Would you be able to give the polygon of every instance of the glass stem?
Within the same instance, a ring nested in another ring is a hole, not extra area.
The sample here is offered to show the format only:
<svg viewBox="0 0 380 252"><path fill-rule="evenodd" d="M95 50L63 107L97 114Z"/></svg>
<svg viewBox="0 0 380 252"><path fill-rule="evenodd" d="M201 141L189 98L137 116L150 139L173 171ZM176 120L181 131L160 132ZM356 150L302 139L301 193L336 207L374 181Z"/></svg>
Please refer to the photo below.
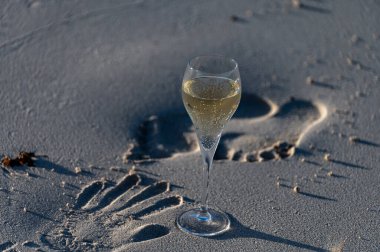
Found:
<svg viewBox="0 0 380 252"><path fill-rule="evenodd" d="M220 139L220 134L216 142L210 149L205 149L202 145L201 147L201 151L204 165L203 168L203 186L201 202L201 209L204 213L208 213L208 198L209 192L210 174L212 169L213 159L218 144Z"/></svg>
<svg viewBox="0 0 380 252"><path fill-rule="evenodd" d="M202 210L207 211L208 205L209 186L210 174L212 168L213 156L213 155L210 150L206 150L208 151L205 151L205 155L203 157L204 161L203 172L203 188L201 202L201 206Z"/></svg>

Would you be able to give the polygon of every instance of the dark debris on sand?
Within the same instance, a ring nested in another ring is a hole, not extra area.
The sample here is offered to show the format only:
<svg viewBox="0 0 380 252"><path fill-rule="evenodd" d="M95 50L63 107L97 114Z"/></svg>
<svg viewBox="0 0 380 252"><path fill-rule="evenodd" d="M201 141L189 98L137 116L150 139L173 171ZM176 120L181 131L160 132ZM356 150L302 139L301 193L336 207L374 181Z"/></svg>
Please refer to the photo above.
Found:
<svg viewBox="0 0 380 252"><path fill-rule="evenodd" d="M36 156L34 152L28 152L23 151L19 152L17 157L15 158L11 158L10 156L6 155L1 159L1 165L4 167L11 168L11 167L27 165L28 166L34 166L34 161L36 158Z"/></svg>

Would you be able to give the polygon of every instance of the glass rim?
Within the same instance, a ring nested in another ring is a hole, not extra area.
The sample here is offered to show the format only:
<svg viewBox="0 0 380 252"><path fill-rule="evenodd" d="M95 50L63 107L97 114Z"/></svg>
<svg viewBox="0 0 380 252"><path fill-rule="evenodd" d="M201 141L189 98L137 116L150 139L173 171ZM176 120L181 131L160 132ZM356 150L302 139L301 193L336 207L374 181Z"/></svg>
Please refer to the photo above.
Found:
<svg viewBox="0 0 380 252"><path fill-rule="evenodd" d="M208 72L206 73L215 74L226 74L234 71L238 69L238 64L236 60L232 58L223 55L217 54L212 54L208 55L202 55L196 56L190 59L187 64L189 68L194 70L199 71L206 72L201 70L196 67L192 64L195 60L203 58L211 58L218 59L216 58L222 59L229 62L233 64L233 66L230 70L221 72L214 72L212 73Z"/></svg>

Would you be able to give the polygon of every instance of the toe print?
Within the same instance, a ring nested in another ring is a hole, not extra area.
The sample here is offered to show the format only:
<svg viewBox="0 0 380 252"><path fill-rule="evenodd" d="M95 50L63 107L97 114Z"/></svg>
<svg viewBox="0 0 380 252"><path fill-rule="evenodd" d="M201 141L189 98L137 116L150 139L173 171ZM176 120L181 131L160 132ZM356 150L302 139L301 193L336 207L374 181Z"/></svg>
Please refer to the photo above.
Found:
<svg viewBox="0 0 380 252"><path fill-rule="evenodd" d="M153 222L159 222L163 215L169 211L183 204L183 197L173 194L170 190L170 184L166 181L156 181L147 185L141 182L145 179L136 173L129 173L117 183L113 183L109 181L95 181L84 187L76 197L75 205L68 211L62 224L56 227L47 234L42 235L40 239L43 245L51 249L89 250L106 249L110 246L112 237L119 237L120 247L135 242L141 242L159 238L169 234L170 228ZM151 178L146 181L152 181Z"/></svg>

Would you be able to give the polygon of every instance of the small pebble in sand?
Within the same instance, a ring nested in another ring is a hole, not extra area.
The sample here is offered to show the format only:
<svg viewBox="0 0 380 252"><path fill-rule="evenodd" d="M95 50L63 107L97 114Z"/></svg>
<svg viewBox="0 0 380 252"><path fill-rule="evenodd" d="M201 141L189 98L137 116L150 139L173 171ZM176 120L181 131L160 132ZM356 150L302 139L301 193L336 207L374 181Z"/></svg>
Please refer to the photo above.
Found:
<svg viewBox="0 0 380 252"><path fill-rule="evenodd" d="M302 5L300 0L292 0L292 6L295 8L301 8L301 4Z"/></svg>
<svg viewBox="0 0 380 252"><path fill-rule="evenodd" d="M365 95L363 92L357 91L355 93L356 98L357 97L364 97Z"/></svg>
<svg viewBox="0 0 380 252"><path fill-rule="evenodd" d="M292 192L299 193L300 192L300 188L298 186L294 186L292 190L294 191Z"/></svg>
<svg viewBox="0 0 380 252"><path fill-rule="evenodd" d="M356 136L350 136L349 139L350 144L351 143L355 143L359 141L359 138Z"/></svg>
<svg viewBox="0 0 380 252"><path fill-rule="evenodd" d="M90 164L89 163L88 168L92 169L96 169L99 167L94 166L96 165Z"/></svg>
<svg viewBox="0 0 380 252"><path fill-rule="evenodd" d="M332 171L329 171L327 174L328 176L333 177L334 175Z"/></svg>
<svg viewBox="0 0 380 252"><path fill-rule="evenodd" d="M361 39L357 36L359 35L353 34L351 38L350 37L350 42L354 44L355 44Z"/></svg>
<svg viewBox="0 0 380 252"><path fill-rule="evenodd" d="M75 169L75 173L78 174L82 172L82 171L81 167L78 166L73 169Z"/></svg>
<svg viewBox="0 0 380 252"><path fill-rule="evenodd" d="M60 185L61 185L62 188L64 188L66 184L66 182L65 181L61 181Z"/></svg>
<svg viewBox="0 0 380 252"><path fill-rule="evenodd" d="M311 85L315 83L315 80L310 76L308 76L305 81L307 83L305 84Z"/></svg>
<svg viewBox="0 0 380 252"><path fill-rule="evenodd" d="M331 161L331 155L329 154L325 154L324 156L324 160L327 161Z"/></svg>
<svg viewBox="0 0 380 252"><path fill-rule="evenodd" d="M245 16L248 17L248 18L253 16L253 11L249 9L248 8L245 12Z"/></svg>
<svg viewBox="0 0 380 252"><path fill-rule="evenodd" d="M353 60L349 57L348 58L347 56L346 61L348 65L353 65L354 64Z"/></svg>

